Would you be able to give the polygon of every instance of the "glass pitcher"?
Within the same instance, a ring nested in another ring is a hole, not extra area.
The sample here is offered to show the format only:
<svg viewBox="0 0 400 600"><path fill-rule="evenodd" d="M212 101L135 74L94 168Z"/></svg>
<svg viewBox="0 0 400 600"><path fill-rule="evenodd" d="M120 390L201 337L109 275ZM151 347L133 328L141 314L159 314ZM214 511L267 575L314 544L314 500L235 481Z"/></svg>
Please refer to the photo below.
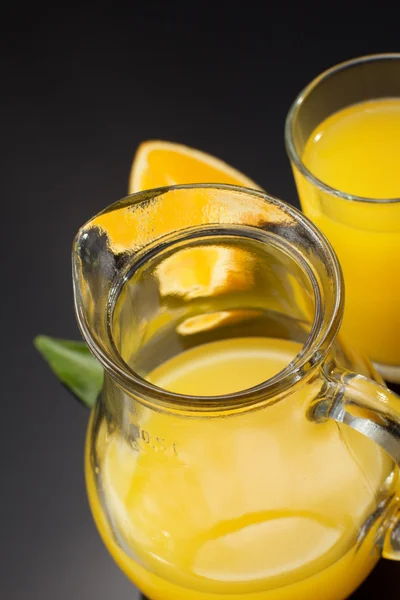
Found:
<svg viewBox="0 0 400 600"><path fill-rule="evenodd" d="M341 271L332 248L315 226L296 209L263 193L235 186L203 184L169 187L137 193L109 207L81 228L74 242L73 269L76 314L84 339L105 368L104 387L89 421L86 455L86 475L90 504L100 534L117 563L151 600L306 600L336 600L346 598L362 582L381 556L400 560L400 398L383 386L372 366L344 343L340 333L344 296ZM196 385L175 388L170 381L185 378L190 370ZM253 384L245 389L237 388L239 375Z"/></svg>

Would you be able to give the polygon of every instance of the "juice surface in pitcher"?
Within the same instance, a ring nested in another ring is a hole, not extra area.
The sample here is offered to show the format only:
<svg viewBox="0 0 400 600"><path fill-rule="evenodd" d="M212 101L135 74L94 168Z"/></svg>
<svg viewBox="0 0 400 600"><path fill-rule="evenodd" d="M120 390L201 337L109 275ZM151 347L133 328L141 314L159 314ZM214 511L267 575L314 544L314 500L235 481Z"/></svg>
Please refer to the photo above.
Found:
<svg viewBox="0 0 400 600"><path fill-rule="evenodd" d="M305 418L306 391L300 388L289 406L283 401L264 411L253 411L243 418L209 419L202 425L207 431L199 429L198 421L183 420L181 429L174 424L177 454L150 451L136 455L126 441L114 433L99 432L99 444L103 444L102 474L104 499L112 515L114 529L120 531L119 547L102 512L87 454L87 480L90 503L102 537L117 563L151 600L219 600L223 597L238 600L335 600L346 598L362 581L378 560L371 542L358 546L360 527L374 510L377 492L390 471L391 462L379 448L350 429L344 438L335 423L318 426ZM286 340L263 338L240 338L208 343L177 355L154 370L148 377L152 383L178 393L202 395L221 395L253 386L271 377L287 366L301 348L299 344ZM153 412L144 425L150 446L155 438L153 432L167 439L171 432L164 415Z"/></svg>
<svg viewBox="0 0 400 600"><path fill-rule="evenodd" d="M338 255L344 274L346 289L346 300L343 330L355 346L378 363L396 366L400 365L400 313L398 309L400 300L400 281L396 274L399 268L400 244L400 202L382 204L351 201L320 191L319 195L320 207L315 207L312 192L299 180L298 184L303 210L327 236ZM400 199L400 98L389 98L362 102L345 108L328 117L309 136L302 157L304 164L315 177L341 192L372 199Z"/></svg>

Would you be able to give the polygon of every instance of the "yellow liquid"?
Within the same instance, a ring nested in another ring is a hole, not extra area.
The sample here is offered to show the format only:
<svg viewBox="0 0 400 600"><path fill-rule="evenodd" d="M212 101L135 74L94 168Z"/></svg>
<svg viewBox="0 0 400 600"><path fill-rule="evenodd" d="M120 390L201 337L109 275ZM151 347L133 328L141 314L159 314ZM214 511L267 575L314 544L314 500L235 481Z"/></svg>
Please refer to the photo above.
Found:
<svg viewBox="0 0 400 600"><path fill-rule="evenodd" d="M361 527L376 508L376 494L390 471L392 463L378 447L351 429L345 436L332 421L318 426L305 418L306 407L318 391L310 383L282 400L261 410L224 418L186 418L153 412L138 413L140 448L139 454L119 435L102 423L96 441L102 479L102 494L116 534L112 532L99 501L88 451L86 465L89 499L98 528L109 550L120 567L151 600L336 600L346 598L370 572L378 558L370 541L357 548L357 537ZM232 392L258 384L283 369L299 351L300 345L290 341L261 338L243 338L206 344L178 355L156 369L149 377L153 383L179 393L212 395Z"/></svg>
<svg viewBox="0 0 400 600"><path fill-rule="evenodd" d="M303 210L327 236L338 255L343 270L346 287L346 300L343 330L352 343L377 362L393 366L400 365L400 203L384 204L357 202L337 198L316 189L295 170L295 175ZM318 179L336 189L349 194L375 199L384 198L400 198L400 99L384 99L356 104L339 111L322 122L311 135L306 144L302 158L305 165Z"/></svg>

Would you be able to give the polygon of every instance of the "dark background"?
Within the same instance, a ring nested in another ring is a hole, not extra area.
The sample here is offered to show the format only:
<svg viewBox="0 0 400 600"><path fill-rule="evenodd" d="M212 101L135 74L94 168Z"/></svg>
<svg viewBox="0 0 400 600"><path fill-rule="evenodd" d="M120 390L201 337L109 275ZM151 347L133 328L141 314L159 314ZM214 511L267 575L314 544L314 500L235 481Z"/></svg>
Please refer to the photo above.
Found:
<svg viewBox="0 0 400 600"><path fill-rule="evenodd" d="M69 3L14 5L1 18L1 175L2 194L1 395L0 597L5 600L136 599L136 592L114 564L99 539L88 508L83 479L83 447L88 415L61 387L32 347L32 339L38 332L68 338L78 338L72 304L70 253L72 239L79 226L97 211L126 194L129 170L135 149L142 140L157 138L184 143L214 154L246 173L271 193L293 203L298 202L283 142L283 124L288 107L302 87L324 69L344 59L368 53L400 50L397 21L387 2L380 10L336 13L332 7L306 13L303 2L293 8L282 2L280 6L251 2L210 2L205 0L180 4L123 2L80 4L78 8ZM359 600L376 596L397 599L400 565L383 561L356 596Z"/></svg>

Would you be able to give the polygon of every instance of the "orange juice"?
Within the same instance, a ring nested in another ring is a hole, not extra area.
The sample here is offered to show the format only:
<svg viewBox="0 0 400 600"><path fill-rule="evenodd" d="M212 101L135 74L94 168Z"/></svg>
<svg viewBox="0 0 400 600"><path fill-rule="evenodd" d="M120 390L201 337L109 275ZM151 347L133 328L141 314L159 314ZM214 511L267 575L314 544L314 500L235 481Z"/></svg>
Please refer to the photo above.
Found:
<svg viewBox="0 0 400 600"><path fill-rule="evenodd" d="M299 173L295 173L303 210L327 236L337 253L344 273L346 288L346 300L343 330L353 344L378 363L394 367L400 365L400 201L381 203L378 199L400 199L400 98L389 98L358 103L336 112L321 123L308 138L302 157L303 162L310 172L322 182L343 193L376 200L376 202L364 202L335 196L313 186Z"/></svg>
<svg viewBox="0 0 400 600"><path fill-rule="evenodd" d="M102 477L101 494L97 493L88 451L86 468L89 499L98 528L109 550L118 564L151 600L333 600L344 599L359 585L378 560L372 541L359 545L359 531L376 508L376 493L387 476L392 461L374 444L350 428L343 433L334 422L317 425L304 417L312 389L312 384L303 386L285 399L265 408L225 419L189 419L160 412L144 413L141 419L143 450L136 453L125 439L102 423L96 442L100 465L97 471ZM174 357L154 370L147 378L156 385L181 394L221 395L256 385L280 372L294 357L302 346L291 341L265 338L240 338L204 344ZM162 453L157 445L160 439L165 447ZM166 442L173 435L173 445Z"/></svg>

